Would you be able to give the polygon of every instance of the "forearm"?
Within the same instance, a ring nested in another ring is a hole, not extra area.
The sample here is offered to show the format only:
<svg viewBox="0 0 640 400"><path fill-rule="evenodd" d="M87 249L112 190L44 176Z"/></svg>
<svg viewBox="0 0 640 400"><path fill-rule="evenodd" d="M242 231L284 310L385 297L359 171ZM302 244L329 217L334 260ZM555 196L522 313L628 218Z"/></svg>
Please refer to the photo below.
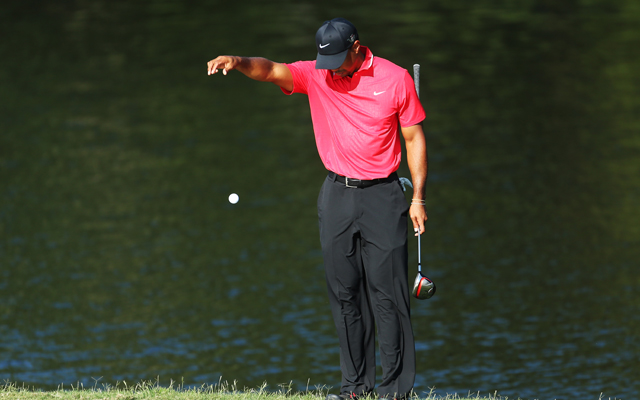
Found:
<svg viewBox="0 0 640 400"><path fill-rule="evenodd" d="M275 66L274 62L264 58L258 57L245 57L233 56L238 63L236 69L248 77L255 80L263 82L269 82L273 80L273 71Z"/></svg>
<svg viewBox="0 0 640 400"><path fill-rule="evenodd" d="M425 138L423 134L419 134L406 141L407 155L407 161L410 171L414 188L413 199L425 200L426 183L428 171L428 158Z"/></svg>
<svg viewBox="0 0 640 400"><path fill-rule="evenodd" d="M264 58L258 57L223 56L215 58L207 63L208 75L216 74L221 69L224 76L230 71L236 69L248 77L255 80L265 82L271 82L289 91L293 90L293 77L288 67L284 64L277 63Z"/></svg>

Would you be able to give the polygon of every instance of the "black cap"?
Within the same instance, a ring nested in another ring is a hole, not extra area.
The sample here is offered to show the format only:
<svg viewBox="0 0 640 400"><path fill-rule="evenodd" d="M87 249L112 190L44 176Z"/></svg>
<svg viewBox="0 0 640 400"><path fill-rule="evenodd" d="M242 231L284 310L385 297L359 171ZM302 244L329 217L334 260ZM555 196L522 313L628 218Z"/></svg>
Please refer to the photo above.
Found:
<svg viewBox="0 0 640 400"><path fill-rule="evenodd" d="M318 53L315 68L318 69L336 69L340 67L346 58L347 52L354 42L359 39L357 31L354 25L344 18L336 18L329 21L325 21L316 34L316 44Z"/></svg>

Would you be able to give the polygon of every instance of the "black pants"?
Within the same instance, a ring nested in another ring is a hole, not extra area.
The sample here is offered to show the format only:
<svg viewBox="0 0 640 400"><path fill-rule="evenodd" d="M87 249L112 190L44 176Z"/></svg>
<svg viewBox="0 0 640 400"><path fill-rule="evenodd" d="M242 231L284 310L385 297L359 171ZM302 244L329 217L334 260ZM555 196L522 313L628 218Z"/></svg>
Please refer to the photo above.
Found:
<svg viewBox="0 0 640 400"><path fill-rule="evenodd" d="M376 377L375 342L375 325L377 324L381 363L383 372L382 381L378 388L378 395L386 397L400 397L408 394L412 389L415 378L415 349L410 317L410 310L407 263L407 215L409 207L406 201L400 184L397 180L360 189L348 187L327 177L320 191L318 202L320 233L330 304L340 343L342 379L341 393L352 393L361 394L373 391Z"/></svg>

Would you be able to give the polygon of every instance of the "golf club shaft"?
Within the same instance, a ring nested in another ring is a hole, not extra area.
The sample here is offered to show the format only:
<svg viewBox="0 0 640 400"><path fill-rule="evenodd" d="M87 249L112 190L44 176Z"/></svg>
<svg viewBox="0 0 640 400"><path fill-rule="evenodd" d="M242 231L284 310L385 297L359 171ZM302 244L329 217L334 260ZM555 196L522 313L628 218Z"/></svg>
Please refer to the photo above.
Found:
<svg viewBox="0 0 640 400"><path fill-rule="evenodd" d="M419 229L418 232L418 271L421 272L421 235Z"/></svg>

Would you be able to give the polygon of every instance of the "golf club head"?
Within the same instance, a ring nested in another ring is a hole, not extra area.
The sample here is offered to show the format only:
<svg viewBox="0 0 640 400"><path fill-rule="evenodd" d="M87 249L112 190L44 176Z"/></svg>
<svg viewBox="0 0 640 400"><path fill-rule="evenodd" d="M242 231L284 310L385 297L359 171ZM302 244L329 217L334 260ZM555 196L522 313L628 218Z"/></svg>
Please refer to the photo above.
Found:
<svg viewBox="0 0 640 400"><path fill-rule="evenodd" d="M436 288L435 284L430 279L425 276L420 272L418 272L414 282L413 289L412 293L415 298L420 299L429 299L435 294Z"/></svg>

